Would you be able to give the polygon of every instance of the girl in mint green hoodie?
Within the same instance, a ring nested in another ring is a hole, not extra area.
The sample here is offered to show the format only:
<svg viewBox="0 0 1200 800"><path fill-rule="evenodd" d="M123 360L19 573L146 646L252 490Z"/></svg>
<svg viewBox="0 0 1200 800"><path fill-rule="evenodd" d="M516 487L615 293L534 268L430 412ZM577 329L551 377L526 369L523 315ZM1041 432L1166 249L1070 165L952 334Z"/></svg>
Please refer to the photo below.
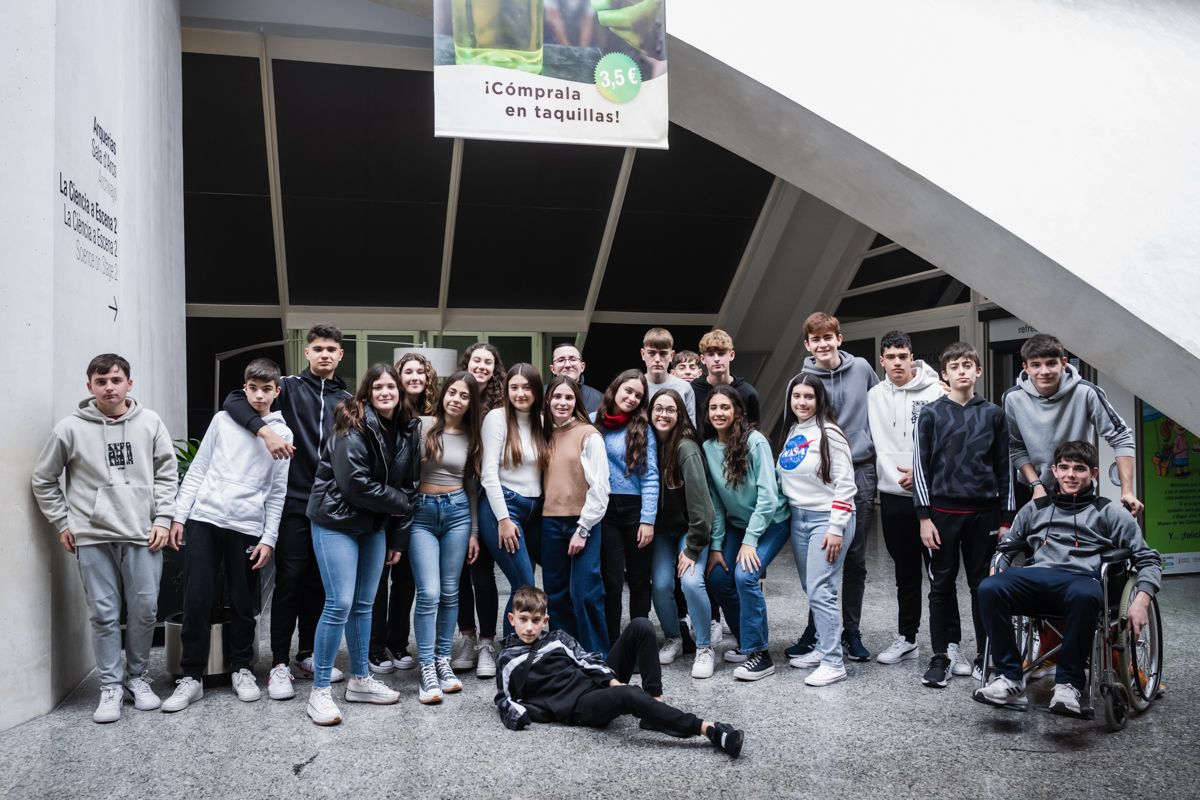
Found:
<svg viewBox="0 0 1200 800"><path fill-rule="evenodd" d="M740 643L740 654L730 650L725 656L727 661L747 660L733 672L736 679L752 681L774 674L774 666L768 651L769 637L766 605L760 584L761 574L790 538L789 507L779 490L772 451L766 438L748 423L739 393L727 385L713 388L703 412L713 434L703 445L715 514L708 562L709 582Z"/></svg>

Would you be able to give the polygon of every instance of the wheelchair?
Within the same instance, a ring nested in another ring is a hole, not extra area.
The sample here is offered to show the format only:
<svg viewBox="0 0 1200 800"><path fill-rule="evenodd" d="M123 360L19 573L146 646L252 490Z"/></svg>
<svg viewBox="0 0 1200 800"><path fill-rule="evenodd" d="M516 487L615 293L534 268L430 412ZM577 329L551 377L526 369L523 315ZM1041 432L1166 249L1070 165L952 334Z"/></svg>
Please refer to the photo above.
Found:
<svg viewBox="0 0 1200 800"><path fill-rule="evenodd" d="M1128 608L1133 599L1136 575L1131 570L1132 552L1124 547L1102 554L1100 579L1107 608L1098 616L1087 668L1087 688L1081 698L1081 716L1086 719L1094 718L1097 702L1102 702L1106 722L1112 731L1122 731L1131 713L1142 714L1162 694L1163 646L1162 627L1157 597L1151 597L1148 609L1147 623L1136 638L1128 619ZM1024 661L1024 677L1028 680L1030 674L1055 659L1062 646L1064 621L1060 618L1013 616L1014 633ZM980 685L986 684L992 675L990 638L983 650L984 669ZM998 553L1015 555L1025 552L1024 542L1005 542L998 547ZM1039 628L1056 633L1059 643L1045 650L1041 649Z"/></svg>

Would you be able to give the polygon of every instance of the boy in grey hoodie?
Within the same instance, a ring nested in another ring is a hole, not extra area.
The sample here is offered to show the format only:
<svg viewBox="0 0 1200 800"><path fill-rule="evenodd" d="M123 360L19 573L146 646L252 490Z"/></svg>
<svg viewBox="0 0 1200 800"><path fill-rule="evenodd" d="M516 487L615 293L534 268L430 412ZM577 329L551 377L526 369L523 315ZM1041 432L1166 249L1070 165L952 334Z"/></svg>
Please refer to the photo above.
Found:
<svg viewBox="0 0 1200 800"><path fill-rule="evenodd" d="M1147 544L1135 519L1121 506L1097 495L1098 459L1095 446L1085 441L1070 441L1056 447L1051 468L1056 482L1051 492L1022 507L1002 543L1022 542L1031 553L1022 568L1009 569L1011 557L1002 551L997 554L992 576L983 580L978 589L980 611L998 675L973 695L977 701L991 705L1026 708L1022 655L1014 638L1011 615L1047 614L1065 617L1066 622L1049 710L1077 717L1081 712L1080 697L1085 685L1085 668L1098 615L1105 604L1098 578L1104 551L1127 547L1132 553L1132 567L1137 575L1127 616L1135 638L1147 622L1150 599L1161 587L1161 556Z"/></svg>
<svg viewBox="0 0 1200 800"><path fill-rule="evenodd" d="M33 491L42 512L57 532L63 548L76 556L90 611L95 655L101 686L101 699L92 719L100 724L119 720L123 701L132 701L139 710L155 710L162 704L151 688L147 669L156 618L163 545L167 544L177 485L176 459L171 438L160 417L126 395L132 387L129 362L116 354L102 354L92 359L87 368L89 400L80 401L78 410L55 426L36 463L32 479ZM120 620L122 595L126 605L125 670L123 674ZM65 493L60 477L66 472Z"/></svg>
<svg viewBox="0 0 1200 800"><path fill-rule="evenodd" d="M843 641L846 657L853 661L867 661L871 655L862 643L860 623L866 576L866 553L869 534L874 528L874 507L877 484L874 447L868 420L868 391L879 382L877 374L867 361L839 349L843 341L838 318L822 312L815 312L806 319L804 327L805 347L811 355L805 359L802 372L820 378L826 390L831 409L850 444L857 490L855 497L855 535L845 557L843 577ZM785 652L792 657L810 652L815 644L815 629L810 618L809 624L799 641Z"/></svg>
<svg viewBox="0 0 1200 800"><path fill-rule="evenodd" d="M1081 378L1077 369L1068 363L1066 350L1058 338L1045 334L1037 334L1026 341L1021 348L1023 368L1016 385L1003 394L1003 402L1010 434L1010 453L1013 467L1018 471L1022 483L1031 488L1033 500L1046 496L1048 485L1052 485L1051 457L1058 445L1070 440L1091 440L1097 434L1105 439L1115 452L1121 487L1121 499L1136 517L1143 508L1134 491L1134 459L1136 454L1134 433L1117 413L1098 386Z"/></svg>

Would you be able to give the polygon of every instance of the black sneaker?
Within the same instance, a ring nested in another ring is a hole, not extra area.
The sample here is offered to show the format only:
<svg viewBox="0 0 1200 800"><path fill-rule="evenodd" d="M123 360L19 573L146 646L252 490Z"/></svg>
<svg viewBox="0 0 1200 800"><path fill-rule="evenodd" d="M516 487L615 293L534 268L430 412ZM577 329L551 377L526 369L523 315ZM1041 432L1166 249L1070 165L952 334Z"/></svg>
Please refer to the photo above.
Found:
<svg viewBox="0 0 1200 800"><path fill-rule="evenodd" d="M934 688L944 688L947 686L951 676L951 661L947 655L942 654L933 656L930 662L930 666L923 676L923 685Z"/></svg>
<svg viewBox="0 0 1200 800"><path fill-rule="evenodd" d="M765 650L760 650L750 655L747 661L736 668L733 673L735 679L746 681L755 681L774 674L775 668L769 652Z"/></svg>
<svg viewBox="0 0 1200 800"><path fill-rule="evenodd" d="M695 641L686 622L681 621L680 627L681 631L682 649L682 654L693 654L697 651Z"/></svg>
<svg viewBox="0 0 1200 800"><path fill-rule="evenodd" d="M842 643L845 652L845 656L848 660L856 662L865 662L870 660L870 653L863 644L860 631L848 631L843 634Z"/></svg>
<svg viewBox="0 0 1200 800"><path fill-rule="evenodd" d="M726 723L718 722L711 726L707 735L715 748L728 754L733 758L737 758L741 752L744 741L744 732Z"/></svg>
<svg viewBox="0 0 1200 800"><path fill-rule="evenodd" d="M814 626L810 624L805 629L801 637L791 646L785 649L785 654L791 658L797 657L805 655L814 650L817 643L817 634Z"/></svg>

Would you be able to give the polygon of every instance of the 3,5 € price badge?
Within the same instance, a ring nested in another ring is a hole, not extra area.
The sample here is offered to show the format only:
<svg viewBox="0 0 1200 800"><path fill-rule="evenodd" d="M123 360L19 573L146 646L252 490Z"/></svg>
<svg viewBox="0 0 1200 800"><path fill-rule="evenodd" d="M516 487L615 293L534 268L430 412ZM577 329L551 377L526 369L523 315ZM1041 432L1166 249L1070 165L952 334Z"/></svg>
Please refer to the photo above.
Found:
<svg viewBox="0 0 1200 800"><path fill-rule="evenodd" d="M627 103L634 99L641 88L642 80L640 68L632 58L624 53L613 52L605 55L597 62L594 72L595 85L602 96L614 103Z"/></svg>

